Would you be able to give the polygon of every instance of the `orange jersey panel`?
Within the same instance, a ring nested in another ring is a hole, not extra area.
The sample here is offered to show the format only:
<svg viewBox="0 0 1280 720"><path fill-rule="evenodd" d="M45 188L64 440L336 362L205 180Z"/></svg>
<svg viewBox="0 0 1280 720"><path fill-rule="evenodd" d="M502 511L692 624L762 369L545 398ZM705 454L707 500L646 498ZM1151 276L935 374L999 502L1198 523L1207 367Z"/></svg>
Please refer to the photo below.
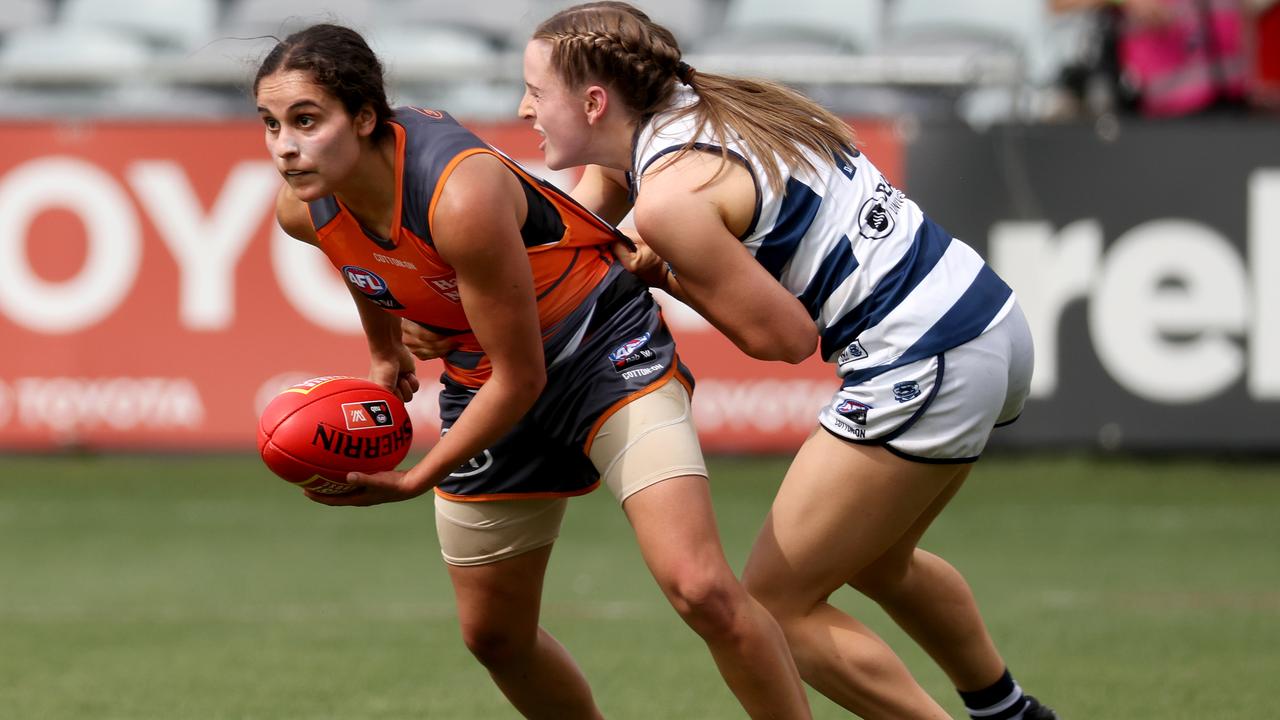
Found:
<svg viewBox="0 0 1280 720"><path fill-rule="evenodd" d="M399 107L392 124L396 139L396 182L398 194L393 214L393 238L379 238L366 231L336 196L309 203L321 248L349 285L379 307L443 335L457 336L461 352L482 354L465 315L455 273L436 251L431 240L431 215L441 191L457 163L478 152L498 157L521 181L530 208L522 232L532 270L539 318L544 335L583 301L600 282L614 261L608 245L622 237L610 226L563 193L523 170L516 162L489 147L444 113ZM446 373L464 386L479 387L492 371L484 356L463 363L446 358Z"/></svg>

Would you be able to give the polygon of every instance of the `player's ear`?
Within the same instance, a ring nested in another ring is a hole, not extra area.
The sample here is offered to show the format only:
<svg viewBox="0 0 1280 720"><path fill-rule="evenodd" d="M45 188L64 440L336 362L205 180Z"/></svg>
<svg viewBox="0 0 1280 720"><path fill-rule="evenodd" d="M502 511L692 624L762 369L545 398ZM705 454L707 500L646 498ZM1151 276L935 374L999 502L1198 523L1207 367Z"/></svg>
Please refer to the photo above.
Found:
<svg viewBox="0 0 1280 720"><path fill-rule="evenodd" d="M362 137L367 137L371 136L377 124L377 115L371 105L366 104L358 111L353 119L353 123L358 135Z"/></svg>
<svg viewBox="0 0 1280 720"><path fill-rule="evenodd" d="M597 85L591 85L584 91L583 108L588 124L595 124L603 117L609 106L610 99L608 92L604 87Z"/></svg>

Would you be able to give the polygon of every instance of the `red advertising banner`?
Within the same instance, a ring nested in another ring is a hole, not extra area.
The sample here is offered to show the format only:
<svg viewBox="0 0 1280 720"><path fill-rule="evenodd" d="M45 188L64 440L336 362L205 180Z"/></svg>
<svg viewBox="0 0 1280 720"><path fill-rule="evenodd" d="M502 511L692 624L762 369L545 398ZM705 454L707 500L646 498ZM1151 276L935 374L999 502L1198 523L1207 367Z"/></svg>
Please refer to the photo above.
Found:
<svg viewBox="0 0 1280 720"><path fill-rule="evenodd" d="M321 252L285 236L274 223L273 202L280 180L265 152L256 121L206 123L45 122L0 124L0 435L0 450L45 450L73 447L101 449L240 449L254 446L256 414L277 391L297 380L324 374L364 375L368 359L349 294ZM748 359L688 309L668 300L664 310L679 340L681 356L698 378L694 415L707 451L779 452L797 447L837 385L830 368L814 359L797 367ZM538 172L543 171L534 134L523 124L472 125L481 136ZM860 122L855 125L866 148L892 181L901 181L901 148L886 125ZM437 437L436 385L429 382L411 404L420 447ZM425 363L421 377L438 377L439 368Z"/></svg>

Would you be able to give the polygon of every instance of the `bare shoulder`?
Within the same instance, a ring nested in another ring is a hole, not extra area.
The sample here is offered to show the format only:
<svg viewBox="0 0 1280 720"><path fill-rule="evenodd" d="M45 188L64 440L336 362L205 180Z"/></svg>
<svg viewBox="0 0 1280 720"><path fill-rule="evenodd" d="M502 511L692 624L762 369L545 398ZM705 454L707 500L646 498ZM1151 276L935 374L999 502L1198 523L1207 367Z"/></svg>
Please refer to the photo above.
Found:
<svg viewBox="0 0 1280 720"><path fill-rule="evenodd" d="M309 210L306 204L296 196L287 184L283 184L277 194L276 203L276 215L277 221L283 230L293 238L314 244L318 241L311 219Z"/></svg>
<svg viewBox="0 0 1280 720"><path fill-rule="evenodd" d="M481 220L485 215L507 207L519 206L523 211L523 192L515 175L505 163L490 153L477 153L462 159L446 178L433 211L433 224L438 218L449 217L458 220Z"/></svg>
<svg viewBox="0 0 1280 720"><path fill-rule="evenodd" d="M635 205L637 223L642 222L641 217L674 220L670 215L679 214L682 209L700 214L710 211L717 215L726 228L735 235L745 232L754 214L756 199L756 188L750 172L740 163L732 159L726 160L717 153L692 151L657 164L643 176Z"/></svg>
<svg viewBox="0 0 1280 720"><path fill-rule="evenodd" d="M510 168L496 156L487 152L480 152L464 157L446 178L445 191L459 198L479 196L490 198L519 191L518 181Z"/></svg>

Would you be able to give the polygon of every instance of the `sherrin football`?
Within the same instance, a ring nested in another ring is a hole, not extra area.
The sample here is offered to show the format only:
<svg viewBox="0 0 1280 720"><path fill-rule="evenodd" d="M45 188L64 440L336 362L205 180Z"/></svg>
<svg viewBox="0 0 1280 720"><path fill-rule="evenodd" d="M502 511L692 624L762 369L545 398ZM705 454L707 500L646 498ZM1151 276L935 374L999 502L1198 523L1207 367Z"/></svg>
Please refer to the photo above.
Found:
<svg viewBox="0 0 1280 720"><path fill-rule="evenodd" d="M374 473L394 469L406 456L411 446L412 426L405 405L389 389L365 379L342 376L324 376L310 379L287 388L270 401L260 416L258 431L258 445L263 462L277 475L291 483L316 493L336 495L352 491L355 487L345 482L348 472Z"/></svg>

